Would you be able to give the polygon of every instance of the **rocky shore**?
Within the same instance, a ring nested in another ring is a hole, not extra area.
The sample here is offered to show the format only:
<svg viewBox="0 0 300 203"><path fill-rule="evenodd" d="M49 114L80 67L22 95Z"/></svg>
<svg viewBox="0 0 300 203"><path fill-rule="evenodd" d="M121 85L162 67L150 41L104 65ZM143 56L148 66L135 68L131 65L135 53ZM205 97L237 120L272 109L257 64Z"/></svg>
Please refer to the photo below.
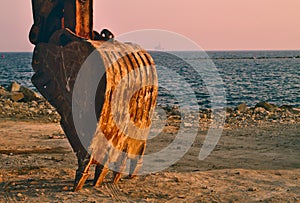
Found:
<svg viewBox="0 0 300 203"><path fill-rule="evenodd" d="M60 116L52 106L42 97L37 93L27 88L22 86L15 82L13 82L7 89L0 86L0 118L4 119L21 120L38 120L44 122L60 122ZM266 102L261 102L249 108L244 102L236 107L226 107L226 117L224 127L227 128L234 128L252 126L264 125L277 123L282 124L287 124L300 123L300 108L293 107L287 105L279 106ZM209 127L213 120L213 115L211 109L203 109L199 111L200 118L198 123L196 118L188 118L188 120L182 120L180 109L175 108L161 107L166 113L167 126L168 125L180 127L181 121L186 126L192 126L200 124L200 128L204 130ZM161 119L159 114L154 114L154 120Z"/></svg>
<svg viewBox="0 0 300 203"><path fill-rule="evenodd" d="M287 105L279 106L266 102L259 102L254 106L250 107L243 103L235 107L228 107L222 112L226 113L223 127L226 129L238 128L242 127L263 126L277 124L291 124L300 123L300 108L289 106ZM212 110L206 109L199 110L199 122L195 122L196 119L193 117L182 120L181 117L180 109L174 108L163 108L167 113L167 118L168 125L176 126L179 127L181 122L183 122L184 126L193 127L191 126L199 125L200 130L207 130L212 124L214 119L220 121L220 115L218 112L212 113Z"/></svg>
<svg viewBox="0 0 300 203"><path fill-rule="evenodd" d="M36 120L44 122L60 122L60 115L56 112L55 108L50 105L44 98L37 93L27 88L22 86L15 82L13 82L7 89L1 86L0 87L0 119L21 120Z"/></svg>

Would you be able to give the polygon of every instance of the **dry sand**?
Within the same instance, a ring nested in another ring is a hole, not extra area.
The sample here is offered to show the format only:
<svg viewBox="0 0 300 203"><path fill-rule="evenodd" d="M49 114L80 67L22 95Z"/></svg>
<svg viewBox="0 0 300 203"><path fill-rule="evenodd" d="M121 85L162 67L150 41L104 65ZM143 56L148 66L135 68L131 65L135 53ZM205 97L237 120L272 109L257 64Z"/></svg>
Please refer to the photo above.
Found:
<svg viewBox="0 0 300 203"><path fill-rule="evenodd" d="M202 162L197 157L207 131L200 131L192 147L181 160L164 171L131 179L124 178L116 185L110 183L109 176L101 187L96 188L92 187L92 175L80 192L71 192L77 163L75 156L59 125L54 123L45 123L34 121L11 121L3 119L0 124L0 202L14 202L18 201L27 202L300 202L300 124L276 124L254 128L249 127L225 130L217 146L210 156ZM168 145L176 135L174 127L168 126L161 135L149 141L147 148L147 153L157 151Z"/></svg>

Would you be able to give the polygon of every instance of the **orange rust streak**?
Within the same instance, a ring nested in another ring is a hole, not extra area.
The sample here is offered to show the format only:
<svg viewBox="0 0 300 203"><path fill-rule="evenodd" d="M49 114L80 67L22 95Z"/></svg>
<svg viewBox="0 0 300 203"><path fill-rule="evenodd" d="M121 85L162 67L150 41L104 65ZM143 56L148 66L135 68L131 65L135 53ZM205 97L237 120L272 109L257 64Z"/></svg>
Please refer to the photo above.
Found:
<svg viewBox="0 0 300 203"><path fill-rule="evenodd" d="M93 5L92 0L85 0L87 1L80 0L76 0L76 28L75 30L76 34L84 38L91 39L92 39L93 25Z"/></svg>

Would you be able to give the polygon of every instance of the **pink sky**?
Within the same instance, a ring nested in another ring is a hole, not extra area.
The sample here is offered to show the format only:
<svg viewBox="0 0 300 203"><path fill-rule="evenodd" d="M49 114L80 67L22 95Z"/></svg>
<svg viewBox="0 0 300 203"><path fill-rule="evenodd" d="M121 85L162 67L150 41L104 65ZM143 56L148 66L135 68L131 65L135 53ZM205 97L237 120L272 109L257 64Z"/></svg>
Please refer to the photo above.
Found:
<svg viewBox="0 0 300 203"><path fill-rule="evenodd" d="M208 0L153 0L149 1L141 0L94 0L95 4L94 8L95 26L95 30L100 31L103 27L108 28L117 35L136 30L145 29L164 29L184 35L194 41L206 50L272 50L289 49L300 50L300 0ZM1 0L1 4L0 11L1 15L0 22L1 28L0 51L32 51L33 48L28 41L28 33L32 23L31 4L31 0Z"/></svg>

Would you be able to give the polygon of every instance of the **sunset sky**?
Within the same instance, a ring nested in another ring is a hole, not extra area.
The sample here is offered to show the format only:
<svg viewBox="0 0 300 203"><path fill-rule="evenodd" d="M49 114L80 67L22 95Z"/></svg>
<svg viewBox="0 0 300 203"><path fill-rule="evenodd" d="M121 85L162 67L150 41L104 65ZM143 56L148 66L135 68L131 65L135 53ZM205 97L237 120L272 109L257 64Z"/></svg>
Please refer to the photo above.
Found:
<svg viewBox="0 0 300 203"><path fill-rule="evenodd" d="M117 36L127 32L143 29L161 29L171 31L185 36L194 41L206 50L300 50L300 0L200 0L153 0L149 1L141 0L94 0L94 19L95 23L94 28L99 31L103 28L108 28ZM0 11L1 15L0 22L1 28L0 51L32 51L33 47L28 40L28 33L32 24L31 0L1 0L1 4Z"/></svg>

